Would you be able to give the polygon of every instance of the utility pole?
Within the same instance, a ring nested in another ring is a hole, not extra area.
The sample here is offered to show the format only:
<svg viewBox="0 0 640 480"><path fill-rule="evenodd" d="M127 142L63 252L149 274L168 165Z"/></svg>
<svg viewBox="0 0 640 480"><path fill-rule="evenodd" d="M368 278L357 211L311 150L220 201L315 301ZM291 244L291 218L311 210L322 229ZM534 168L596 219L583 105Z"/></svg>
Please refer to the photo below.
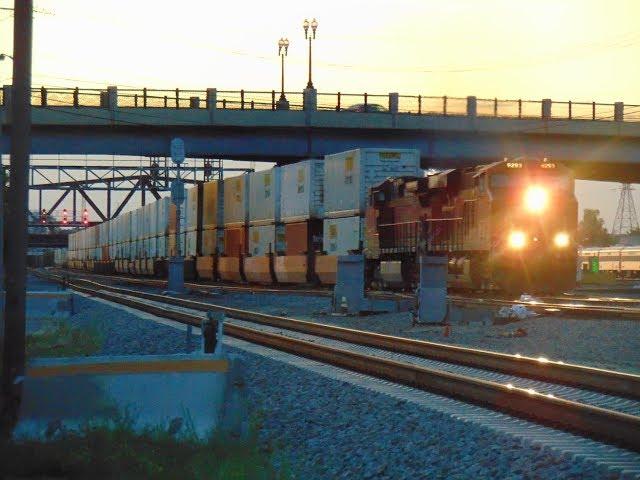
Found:
<svg viewBox="0 0 640 480"><path fill-rule="evenodd" d="M26 260L28 233L28 183L31 119L31 108L30 104L31 88L32 22L33 4L32 0L14 0L13 75L11 106L11 134L10 181L6 221L11 227L7 237L6 248L8 252L6 267L6 287L4 311L5 325L3 342L2 409L2 431L5 436L10 434L16 421L21 399L23 378L25 371L25 352Z"/></svg>

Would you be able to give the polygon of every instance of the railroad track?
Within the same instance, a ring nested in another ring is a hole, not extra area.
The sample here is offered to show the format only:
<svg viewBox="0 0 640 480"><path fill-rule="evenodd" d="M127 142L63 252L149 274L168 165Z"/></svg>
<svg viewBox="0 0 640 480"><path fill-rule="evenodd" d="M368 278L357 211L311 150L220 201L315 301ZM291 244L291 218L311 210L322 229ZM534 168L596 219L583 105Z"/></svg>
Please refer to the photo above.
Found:
<svg viewBox="0 0 640 480"><path fill-rule="evenodd" d="M84 279L71 279L70 286L74 289L162 317L199 326L202 319L201 311L219 310L226 314L225 334L244 340L412 387L434 392L491 408L622 446L640 452L640 376L562 363L421 341L319 324L216 305L188 299L171 297L102 284ZM38 274L51 280L61 281L61 276Z"/></svg>
<svg viewBox="0 0 640 480"><path fill-rule="evenodd" d="M589 318L605 316L614 316L618 319L640 321L640 300L626 299L585 298L572 296L544 297L531 301L513 300L489 297L449 295L450 302L459 306L495 308L519 305L524 305L530 310L543 315L566 313L576 317L582 317ZM212 291L227 292L251 292L268 294L303 295L327 297L332 297L332 290L322 288L304 289L278 287L248 286L191 282L186 282L184 286L196 292L208 293ZM87 278L104 278L113 281L124 282L132 285L149 286L160 288L164 288L167 284L166 280L133 278L126 276L106 275L75 271L73 272ZM368 294L380 298L408 298L407 294L384 292L371 292Z"/></svg>

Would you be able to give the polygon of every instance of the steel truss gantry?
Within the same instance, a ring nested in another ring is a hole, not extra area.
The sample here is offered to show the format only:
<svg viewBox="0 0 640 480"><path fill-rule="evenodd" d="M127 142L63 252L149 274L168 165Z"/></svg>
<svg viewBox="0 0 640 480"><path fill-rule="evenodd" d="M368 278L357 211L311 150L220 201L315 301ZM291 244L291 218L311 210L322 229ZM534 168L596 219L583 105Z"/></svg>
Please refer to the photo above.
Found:
<svg viewBox="0 0 640 480"><path fill-rule="evenodd" d="M77 202L79 194L103 221L117 217L124 209L136 192L140 192L141 205L145 205L148 191L156 200L160 198L159 192L169 191L171 183L176 177L177 167L167 157L152 157L134 160L118 158L109 161L68 159L32 159L30 164L29 179L29 189L38 191L38 212L54 212L70 193L73 198L73 208L71 214L73 220L77 219ZM188 184L195 184L216 179L222 179L224 172L250 172L253 168L229 168L223 166L223 161L219 159L188 159L180 169L181 179ZM43 191L60 191L61 193L49 208L43 207ZM91 196L92 192L106 192L106 208L102 210ZM111 193L124 191L128 193L119 204L113 209ZM8 165L2 165L8 171Z"/></svg>

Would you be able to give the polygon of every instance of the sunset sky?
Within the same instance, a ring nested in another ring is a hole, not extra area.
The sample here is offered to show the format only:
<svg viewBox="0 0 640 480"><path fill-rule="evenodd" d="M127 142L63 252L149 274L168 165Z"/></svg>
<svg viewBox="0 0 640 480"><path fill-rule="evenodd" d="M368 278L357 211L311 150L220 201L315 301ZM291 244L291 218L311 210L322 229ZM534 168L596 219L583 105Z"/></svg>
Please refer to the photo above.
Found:
<svg viewBox="0 0 640 480"><path fill-rule="evenodd" d="M291 40L286 66L286 89L299 91L306 85L307 51L301 20L316 17L319 24L314 50L314 83L320 92L353 92L386 93L392 91L409 94L511 98L640 103L640 2L636 0L541 0L529 1L483 0L455 0L339 1L221 2L186 0L179 2L149 0L94 2L83 0L37 0L34 24L33 85L99 87L110 85L157 88L279 89L279 70L276 41L283 36ZM616 205L615 184L580 182L578 189L581 207L599 206L610 228ZM12 18L10 12L0 10L0 52L12 53ZM11 62L0 63L0 83L11 83ZM1 7L12 7L13 1L0 0Z"/></svg>

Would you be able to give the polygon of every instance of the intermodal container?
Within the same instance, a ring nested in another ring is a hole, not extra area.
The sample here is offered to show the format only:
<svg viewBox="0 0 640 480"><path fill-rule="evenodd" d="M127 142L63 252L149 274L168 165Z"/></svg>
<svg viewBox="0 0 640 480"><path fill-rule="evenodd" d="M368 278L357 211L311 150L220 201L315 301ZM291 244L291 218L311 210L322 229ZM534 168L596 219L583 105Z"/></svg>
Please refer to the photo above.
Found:
<svg viewBox="0 0 640 480"><path fill-rule="evenodd" d="M331 218L324 219L323 232L323 250L329 255L345 255L352 251L357 251L361 250L362 246L364 223L364 219L358 216L351 217Z"/></svg>
<svg viewBox="0 0 640 480"><path fill-rule="evenodd" d="M216 180L204 183L203 188L203 230L211 230L224 225L224 182Z"/></svg>
<svg viewBox="0 0 640 480"><path fill-rule="evenodd" d="M248 221L249 215L249 175L245 174L224 179L224 223L225 227L236 227L245 226Z"/></svg>
<svg viewBox="0 0 640 480"><path fill-rule="evenodd" d="M317 159L310 159L280 167L281 171L281 194L280 198L281 220L286 223L305 221L311 218L323 218L324 166L323 160Z"/></svg>
<svg viewBox="0 0 640 480"><path fill-rule="evenodd" d="M266 256L271 253L281 255L285 253L285 230L283 225L260 225L249 227L249 246L248 253L253 256Z"/></svg>
<svg viewBox="0 0 640 480"><path fill-rule="evenodd" d="M363 215L367 205L368 192L371 187L379 184L390 177L411 176L421 176L420 161L420 155L418 150L392 149L377 149L365 148L334 154L326 155L324 161L324 211L325 217L345 217Z"/></svg>
<svg viewBox="0 0 640 480"><path fill-rule="evenodd" d="M249 225L263 225L280 221L281 205L280 199L281 187L281 168L277 167L273 167L272 169L249 173Z"/></svg>

